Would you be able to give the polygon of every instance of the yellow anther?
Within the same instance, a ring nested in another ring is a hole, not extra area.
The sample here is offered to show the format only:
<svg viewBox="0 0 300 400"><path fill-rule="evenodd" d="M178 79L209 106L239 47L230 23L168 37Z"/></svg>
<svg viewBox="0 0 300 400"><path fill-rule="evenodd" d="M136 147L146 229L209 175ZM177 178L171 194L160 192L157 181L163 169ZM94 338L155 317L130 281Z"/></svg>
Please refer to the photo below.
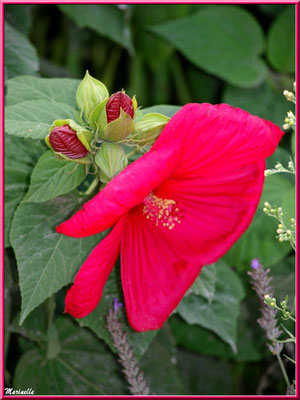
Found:
<svg viewBox="0 0 300 400"><path fill-rule="evenodd" d="M158 226L160 222L163 227L167 227L170 231L175 227L176 223L180 223L182 216L178 214L180 209L176 206L175 208L176 204L175 200L159 198L152 193L144 199L144 204L143 213L147 218L154 222L155 226Z"/></svg>

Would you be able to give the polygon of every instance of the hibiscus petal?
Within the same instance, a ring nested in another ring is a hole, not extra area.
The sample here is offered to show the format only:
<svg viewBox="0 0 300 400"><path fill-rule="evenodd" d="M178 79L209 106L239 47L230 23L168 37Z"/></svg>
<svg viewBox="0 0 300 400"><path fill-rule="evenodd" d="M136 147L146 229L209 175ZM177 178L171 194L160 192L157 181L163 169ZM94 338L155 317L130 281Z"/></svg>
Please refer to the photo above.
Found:
<svg viewBox="0 0 300 400"><path fill-rule="evenodd" d="M167 241L162 238L157 230L155 225L150 223L142 214L143 205L141 205L129 212L128 219L126 224L121 246L121 270L122 284L128 320L133 328L138 331L143 331L159 329L177 305L186 291L196 278L201 270L201 265L197 264L187 263L184 259L174 255L174 251Z"/></svg>
<svg viewBox="0 0 300 400"><path fill-rule="evenodd" d="M121 238L123 231L125 218L121 218L109 234L96 246L80 269L76 276L74 283L67 293L65 304L65 311L76 318L81 318L92 312L99 302L101 298L103 289L107 279L119 255Z"/></svg>
<svg viewBox="0 0 300 400"><path fill-rule="evenodd" d="M175 200L181 216L181 223L175 223L173 230L146 217L143 213L143 205L139 206L130 212L121 245L121 260L122 282L128 318L134 329L141 331L160 328L179 302L199 273L202 265L210 264L220 258L241 235L248 227L254 215L263 188L265 161L245 166L228 174L188 180L178 180L170 178L154 191L155 195L160 198Z"/></svg>
<svg viewBox="0 0 300 400"><path fill-rule="evenodd" d="M240 166L261 160L271 155L275 150L283 134L279 127L270 122L254 116L238 108L234 108L226 104L214 105L204 104L189 104L185 106L171 119L154 145L151 150L156 150L164 143L174 137L184 137L184 142L182 150L182 158L175 173L177 177L188 178L214 174L221 171L231 170Z"/></svg>
<svg viewBox="0 0 300 400"><path fill-rule="evenodd" d="M221 171L218 175L204 176L188 180L168 179L155 190L155 195L161 198L166 198L174 200L182 216L180 224L176 224L171 231L161 226L157 226L158 234L163 236L164 240L169 242L170 247L174 249L174 254L193 262L197 261L202 264L209 264L214 262L224 254L247 229L255 213L262 191L264 179L265 162L261 161L258 163L250 164L225 173Z"/></svg>
<svg viewBox="0 0 300 400"><path fill-rule="evenodd" d="M93 199L88 202L72 217L57 227L57 232L74 237L84 237L98 233L112 226L121 216L125 214L133 207L142 202L147 195L170 175L177 163L181 147L181 143L182 139L174 139L171 143L165 143L158 149L145 155L130 165L118 175L108 183L106 187L97 194Z"/></svg>

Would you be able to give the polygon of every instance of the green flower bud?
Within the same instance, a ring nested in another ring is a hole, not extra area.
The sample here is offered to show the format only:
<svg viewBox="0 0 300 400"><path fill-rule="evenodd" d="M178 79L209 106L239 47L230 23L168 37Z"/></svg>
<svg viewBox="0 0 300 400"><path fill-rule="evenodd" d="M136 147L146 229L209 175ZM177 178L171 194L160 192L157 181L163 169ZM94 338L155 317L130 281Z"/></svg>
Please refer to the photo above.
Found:
<svg viewBox="0 0 300 400"><path fill-rule="evenodd" d="M106 141L117 142L125 140L134 130L134 121L132 117L128 114L120 107L120 113L119 117L115 119L106 125L103 132L99 131L99 136Z"/></svg>
<svg viewBox="0 0 300 400"><path fill-rule="evenodd" d="M132 136L132 142L142 146L147 145L151 145L157 138L170 118L158 113L150 113L145 115L138 120L137 120L135 124L135 128L134 132Z"/></svg>
<svg viewBox="0 0 300 400"><path fill-rule="evenodd" d="M46 144L54 151L55 155L69 161L73 161L84 164L89 164L90 162L88 155L91 150L90 143L93 137L93 133L70 119L65 120L55 120L52 124L49 130L49 133L45 139Z"/></svg>
<svg viewBox="0 0 300 400"><path fill-rule="evenodd" d="M100 169L100 178L101 182L106 183L109 181L127 166L128 160L126 155L121 145L113 143L104 142L99 149L96 154L95 158L95 162Z"/></svg>
<svg viewBox="0 0 300 400"><path fill-rule="evenodd" d="M86 117L88 120L89 114L94 107L98 104L103 102L103 100L107 99L109 95L108 91L106 87L103 83L98 80L94 78L86 71L86 75L78 87L76 95L77 104L81 111Z"/></svg>

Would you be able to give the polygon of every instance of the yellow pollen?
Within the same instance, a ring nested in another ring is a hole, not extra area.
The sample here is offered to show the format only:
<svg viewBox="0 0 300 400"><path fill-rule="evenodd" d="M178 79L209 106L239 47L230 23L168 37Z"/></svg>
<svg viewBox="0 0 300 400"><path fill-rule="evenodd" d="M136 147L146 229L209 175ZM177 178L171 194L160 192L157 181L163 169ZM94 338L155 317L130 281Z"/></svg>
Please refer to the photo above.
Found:
<svg viewBox="0 0 300 400"><path fill-rule="evenodd" d="M175 227L176 223L181 223L182 215L179 215L179 209L176 205L176 202L173 200L160 198L151 193L143 200L144 206L143 211L143 215L145 215L147 219L149 219L154 222L157 227L159 223L164 227L165 227L171 230Z"/></svg>

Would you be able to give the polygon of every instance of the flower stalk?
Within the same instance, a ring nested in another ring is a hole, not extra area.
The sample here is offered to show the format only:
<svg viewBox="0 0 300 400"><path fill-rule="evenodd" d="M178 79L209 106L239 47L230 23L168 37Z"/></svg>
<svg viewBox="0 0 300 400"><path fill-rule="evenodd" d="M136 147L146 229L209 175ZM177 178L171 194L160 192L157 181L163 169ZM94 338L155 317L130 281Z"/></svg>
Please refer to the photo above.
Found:
<svg viewBox="0 0 300 400"><path fill-rule="evenodd" d="M276 232L279 233L277 237L280 243L281 242L288 241L293 249L295 250L296 248L296 240L295 236L296 230L296 222L294 218L290 218L290 227L287 227L285 222L284 221L283 217L284 215L283 211L281 207L274 206L274 209L267 201L266 203L265 201L263 210L265 214L274 218L278 220L279 222L278 228Z"/></svg>

